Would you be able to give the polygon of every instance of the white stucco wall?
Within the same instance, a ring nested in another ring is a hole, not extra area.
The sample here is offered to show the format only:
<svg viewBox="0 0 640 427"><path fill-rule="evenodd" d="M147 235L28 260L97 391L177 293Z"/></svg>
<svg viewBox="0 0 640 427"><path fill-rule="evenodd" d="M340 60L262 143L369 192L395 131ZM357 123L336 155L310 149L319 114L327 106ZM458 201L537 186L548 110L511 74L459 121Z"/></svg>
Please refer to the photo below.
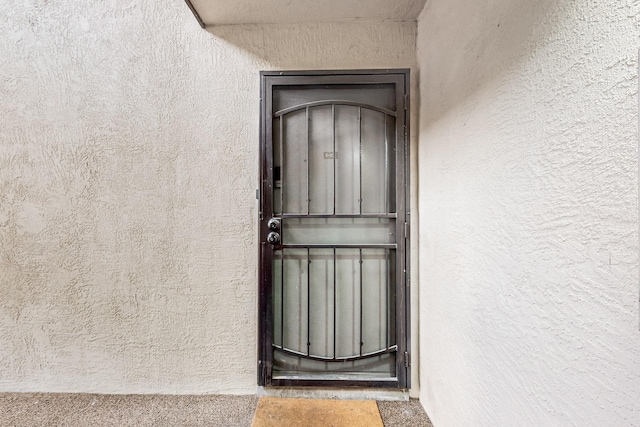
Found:
<svg viewBox="0 0 640 427"><path fill-rule="evenodd" d="M418 57L421 99L419 146L421 400L436 426L640 426L640 343L638 295L638 49L640 45L640 2L633 0L563 1L491 0L430 0L418 21Z"/></svg>
<svg viewBox="0 0 640 427"><path fill-rule="evenodd" d="M36 0L24 3L0 2L0 181L0 391L48 391L122 393L254 393L256 389L257 273L256 206L255 193L258 169L259 70L268 69L411 67L415 60L415 23L366 23L220 27L208 32L201 30L183 1L51 2Z"/></svg>

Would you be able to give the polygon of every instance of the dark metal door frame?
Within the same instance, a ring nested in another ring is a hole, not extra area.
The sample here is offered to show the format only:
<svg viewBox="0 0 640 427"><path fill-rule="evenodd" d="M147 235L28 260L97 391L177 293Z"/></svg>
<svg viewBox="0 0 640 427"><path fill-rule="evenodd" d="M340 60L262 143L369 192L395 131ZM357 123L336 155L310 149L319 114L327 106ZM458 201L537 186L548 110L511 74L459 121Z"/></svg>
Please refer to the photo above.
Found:
<svg viewBox="0 0 640 427"><path fill-rule="evenodd" d="M259 218L259 307L258 384L262 386L368 387L406 389L410 387L410 350L409 277L409 214L409 69L381 69L377 70L306 71L261 71L260 159ZM397 338L396 377L394 381L302 379L272 379L273 355L273 320L272 287L274 246L266 241L271 231L267 223L273 215L274 178L273 163L274 159L269 143L273 134L272 93L276 86L345 85L394 84L396 92L396 191L397 218L396 222L397 250L396 287L396 328Z"/></svg>

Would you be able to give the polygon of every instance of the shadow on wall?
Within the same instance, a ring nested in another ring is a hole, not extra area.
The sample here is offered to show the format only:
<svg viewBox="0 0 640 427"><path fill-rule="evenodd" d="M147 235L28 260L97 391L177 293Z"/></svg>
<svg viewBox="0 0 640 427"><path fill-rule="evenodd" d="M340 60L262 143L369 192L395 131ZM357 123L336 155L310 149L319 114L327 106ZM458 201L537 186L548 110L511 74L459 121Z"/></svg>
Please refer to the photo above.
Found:
<svg viewBox="0 0 640 427"><path fill-rule="evenodd" d="M421 95L424 100L421 114L423 125L437 121L449 111L498 76L516 67L523 60L533 54L539 44L549 40L561 20L556 11L565 7L570 1L541 0L537 1L523 0L482 0L482 6L467 7L464 0L430 1L420 16L418 33L418 59L423 85ZM448 41L443 46L442 40Z"/></svg>
<svg viewBox="0 0 640 427"><path fill-rule="evenodd" d="M209 33L257 58L258 66L264 69L333 69L409 67L415 65L415 22L361 22L339 23L314 23L278 25L272 24L262 24L217 26L206 29Z"/></svg>

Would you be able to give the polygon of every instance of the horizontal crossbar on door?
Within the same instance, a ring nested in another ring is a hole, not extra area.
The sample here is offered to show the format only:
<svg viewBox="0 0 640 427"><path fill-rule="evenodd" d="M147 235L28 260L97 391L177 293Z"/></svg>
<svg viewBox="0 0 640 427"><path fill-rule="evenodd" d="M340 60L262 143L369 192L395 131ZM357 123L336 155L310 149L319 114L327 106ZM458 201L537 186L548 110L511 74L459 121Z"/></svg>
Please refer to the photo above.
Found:
<svg viewBox="0 0 640 427"><path fill-rule="evenodd" d="M281 245L274 245L275 250L282 249L287 249L291 248L304 249L310 248L311 249L315 248L338 249L358 249L377 248L396 249L398 244L283 244Z"/></svg>
<svg viewBox="0 0 640 427"><path fill-rule="evenodd" d="M397 218L397 213L381 213L379 214L284 214L279 216L284 219L291 218L297 219L298 218L317 218L321 219L330 218L348 218L346 219L355 218L389 218L393 219Z"/></svg>

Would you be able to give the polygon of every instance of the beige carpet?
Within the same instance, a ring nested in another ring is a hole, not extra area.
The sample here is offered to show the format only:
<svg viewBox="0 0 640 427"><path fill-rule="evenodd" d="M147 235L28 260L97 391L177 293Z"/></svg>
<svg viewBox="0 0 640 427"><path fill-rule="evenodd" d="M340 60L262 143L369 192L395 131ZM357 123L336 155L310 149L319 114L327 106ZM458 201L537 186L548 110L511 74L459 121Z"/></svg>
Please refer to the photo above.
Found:
<svg viewBox="0 0 640 427"><path fill-rule="evenodd" d="M377 405L375 401L340 400L306 399L269 397L263 397L259 400L251 427L274 427L278 426L295 427L384 427Z"/></svg>

